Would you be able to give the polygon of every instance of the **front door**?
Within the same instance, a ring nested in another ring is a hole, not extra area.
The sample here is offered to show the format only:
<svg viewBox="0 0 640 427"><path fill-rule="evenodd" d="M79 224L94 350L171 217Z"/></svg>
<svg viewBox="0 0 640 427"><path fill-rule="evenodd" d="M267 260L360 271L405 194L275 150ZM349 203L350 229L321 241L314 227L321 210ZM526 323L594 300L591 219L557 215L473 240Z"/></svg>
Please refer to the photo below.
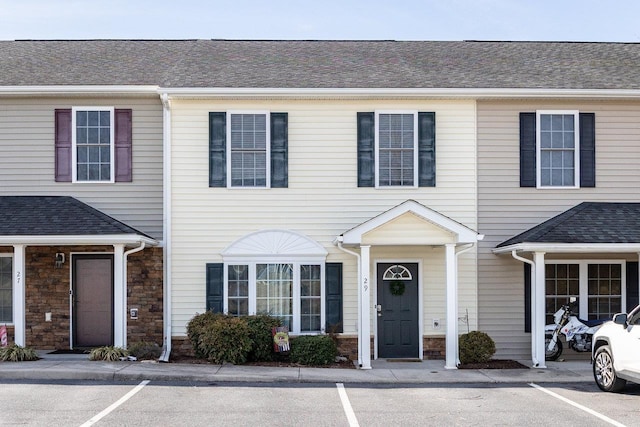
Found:
<svg viewBox="0 0 640 427"><path fill-rule="evenodd" d="M73 339L74 347L99 347L113 344L113 255L73 255L73 296L72 300L73 308Z"/></svg>
<svg viewBox="0 0 640 427"><path fill-rule="evenodd" d="M418 297L418 263L379 263L377 267L377 306L378 358L419 358Z"/></svg>

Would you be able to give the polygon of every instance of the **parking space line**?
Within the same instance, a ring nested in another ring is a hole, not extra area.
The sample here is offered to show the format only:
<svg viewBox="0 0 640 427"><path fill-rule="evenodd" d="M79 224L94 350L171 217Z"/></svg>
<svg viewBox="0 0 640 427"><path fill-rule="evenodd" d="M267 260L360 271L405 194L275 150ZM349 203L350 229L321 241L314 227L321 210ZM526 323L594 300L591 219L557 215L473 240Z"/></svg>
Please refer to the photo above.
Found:
<svg viewBox="0 0 640 427"><path fill-rule="evenodd" d="M351 405L345 389L343 383L336 383L336 384L341 401L343 408L348 420L350 427L359 427L359 424Z"/></svg>
<svg viewBox="0 0 640 427"><path fill-rule="evenodd" d="M573 406L590 414L608 423L618 427L626 427L625 425L614 420L587 407L586 407L553 392L531 382L529 385L545 393Z"/></svg>
<svg viewBox="0 0 640 427"><path fill-rule="evenodd" d="M83 424L79 427L86 427L91 426L110 413L128 400L141 390L145 386L151 381L148 380L144 380L134 388L117 401Z"/></svg>

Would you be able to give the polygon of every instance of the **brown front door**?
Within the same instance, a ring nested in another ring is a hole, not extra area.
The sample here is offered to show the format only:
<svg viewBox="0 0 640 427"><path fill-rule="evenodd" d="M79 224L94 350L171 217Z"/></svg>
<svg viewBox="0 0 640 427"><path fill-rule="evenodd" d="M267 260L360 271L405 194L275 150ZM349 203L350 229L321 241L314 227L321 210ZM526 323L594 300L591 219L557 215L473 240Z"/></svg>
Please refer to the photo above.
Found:
<svg viewBox="0 0 640 427"><path fill-rule="evenodd" d="M113 344L113 255L74 255L73 260L73 339L74 347L95 347Z"/></svg>

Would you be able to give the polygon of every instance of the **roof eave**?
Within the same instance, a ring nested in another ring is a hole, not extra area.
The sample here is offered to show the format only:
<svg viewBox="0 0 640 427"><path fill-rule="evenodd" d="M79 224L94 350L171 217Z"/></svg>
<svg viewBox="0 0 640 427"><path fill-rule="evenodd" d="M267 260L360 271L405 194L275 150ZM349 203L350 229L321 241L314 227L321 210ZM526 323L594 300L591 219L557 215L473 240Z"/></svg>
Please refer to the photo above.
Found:
<svg viewBox="0 0 640 427"><path fill-rule="evenodd" d="M217 87L201 87L167 88L162 87L157 89L160 94L165 94L174 99L227 98L253 98L257 97L280 98L365 98L369 97L384 98L431 98L454 99L517 99L521 98L560 99L564 98L605 99L635 99L640 98L640 90L636 89L530 89L522 88L263 88L241 87L237 88Z"/></svg>
<svg viewBox="0 0 640 427"><path fill-rule="evenodd" d="M136 234L123 234L119 235L28 235L0 236L0 245L8 246L15 245L39 246L62 245L107 245L122 244L129 245L145 243L145 245L154 246L160 245L157 240L144 236Z"/></svg>
<svg viewBox="0 0 640 427"><path fill-rule="evenodd" d="M525 242L496 248L491 251L496 255L505 254L511 254L514 250L517 252L534 252L557 253L562 253L566 254L573 253L640 253L640 243L530 243Z"/></svg>
<svg viewBox="0 0 640 427"><path fill-rule="evenodd" d="M158 86L152 85L35 85L31 86L0 86L0 95L5 96L23 96L46 95L142 95L150 95L157 96L158 92Z"/></svg>

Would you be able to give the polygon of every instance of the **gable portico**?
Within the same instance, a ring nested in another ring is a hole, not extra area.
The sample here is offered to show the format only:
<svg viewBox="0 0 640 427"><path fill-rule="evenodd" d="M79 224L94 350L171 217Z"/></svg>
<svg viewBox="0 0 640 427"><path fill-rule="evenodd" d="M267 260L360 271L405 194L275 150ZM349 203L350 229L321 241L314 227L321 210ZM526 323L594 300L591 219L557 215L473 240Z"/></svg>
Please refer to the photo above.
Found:
<svg viewBox="0 0 640 427"><path fill-rule="evenodd" d="M462 254L470 250L483 236L460 223L425 206L412 200L408 200L391 209L347 231L336 237L335 244L342 250L355 256L358 262L358 364L363 369L370 369L372 356L370 347L371 325L377 327L379 320L383 315L378 299L377 291L371 291L374 284L379 287L385 278L376 276L378 261L382 264L382 256L392 263L398 261L421 265L425 255L419 253L428 250L444 251L444 265L440 267L444 273L444 289L446 305L446 361L445 366L450 369L456 369L458 362L458 326L459 308L458 304L459 270L458 258ZM424 320L425 315L423 305L424 277L418 277L418 313L419 353L413 356L422 359L423 347L422 341ZM417 248L418 258L411 259L394 253L406 253L406 248ZM376 330L374 334L374 356L377 356L380 335ZM381 254L372 258L372 251ZM429 257L430 262L438 257Z"/></svg>

